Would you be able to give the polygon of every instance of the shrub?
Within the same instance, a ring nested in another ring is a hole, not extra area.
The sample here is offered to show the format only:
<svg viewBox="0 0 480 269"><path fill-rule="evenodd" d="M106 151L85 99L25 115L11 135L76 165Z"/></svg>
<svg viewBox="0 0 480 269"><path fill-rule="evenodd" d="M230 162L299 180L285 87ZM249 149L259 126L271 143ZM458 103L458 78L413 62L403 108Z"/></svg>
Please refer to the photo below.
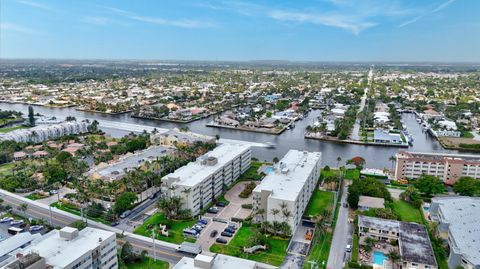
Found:
<svg viewBox="0 0 480 269"><path fill-rule="evenodd" d="M242 204L241 207L247 209L253 209L253 205L251 204Z"/></svg>
<svg viewBox="0 0 480 269"><path fill-rule="evenodd" d="M249 182L251 183L246 184L244 189L239 195L240 198L248 198L251 194L253 190L256 186L257 185L253 182Z"/></svg>

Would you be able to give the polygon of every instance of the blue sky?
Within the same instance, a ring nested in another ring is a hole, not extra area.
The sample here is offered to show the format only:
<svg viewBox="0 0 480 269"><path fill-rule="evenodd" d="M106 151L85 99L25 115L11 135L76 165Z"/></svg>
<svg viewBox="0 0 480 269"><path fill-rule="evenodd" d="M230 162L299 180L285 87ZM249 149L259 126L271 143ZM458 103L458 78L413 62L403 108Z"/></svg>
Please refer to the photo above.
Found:
<svg viewBox="0 0 480 269"><path fill-rule="evenodd" d="M163 59L192 60L260 60L264 59L310 61L461 61L480 62L480 0L298 0L294 1L264 0L251 1L227 0L196 1L190 0L96 0L0 0L0 58L67 58L90 59Z"/></svg>

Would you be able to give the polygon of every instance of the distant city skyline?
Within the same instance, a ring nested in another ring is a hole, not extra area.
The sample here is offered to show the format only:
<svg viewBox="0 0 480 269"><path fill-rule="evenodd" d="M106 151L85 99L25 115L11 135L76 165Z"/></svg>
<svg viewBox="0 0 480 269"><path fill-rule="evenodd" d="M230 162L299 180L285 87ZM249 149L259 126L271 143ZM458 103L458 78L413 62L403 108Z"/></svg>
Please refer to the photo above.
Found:
<svg viewBox="0 0 480 269"><path fill-rule="evenodd" d="M292 61L395 62L480 62L480 20L478 16L480 1L472 0L331 0L285 1L262 0L258 1L223 0L201 1L116 1L0 0L0 58L108 59L229 61L282 60Z"/></svg>

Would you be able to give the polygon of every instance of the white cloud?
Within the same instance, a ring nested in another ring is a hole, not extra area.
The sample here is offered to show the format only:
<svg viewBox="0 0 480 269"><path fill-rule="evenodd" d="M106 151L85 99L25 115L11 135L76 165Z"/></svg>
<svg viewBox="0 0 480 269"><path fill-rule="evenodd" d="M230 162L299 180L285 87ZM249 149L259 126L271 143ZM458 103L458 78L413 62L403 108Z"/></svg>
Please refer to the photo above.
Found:
<svg viewBox="0 0 480 269"><path fill-rule="evenodd" d="M29 6L35 8L44 10L53 11L55 10L46 5L35 2L30 1L26 0L17 0L18 3Z"/></svg>
<svg viewBox="0 0 480 269"><path fill-rule="evenodd" d="M414 23L428 15L438 12L444 9L457 0L446 0L448 1L444 2L433 9L427 12L415 17L400 24L398 27L400 27L400 28L411 24Z"/></svg>
<svg viewBox="0 0 480 269"><path fill-rule="evenodd" d="M135 13L116 8L108 7L105 8L119 15L129 19L146 23L167 26L171 26L183 28L208 28L215 27L215 24L205 21L186 19L175 20L158 17L145 16L136 14Z"/></svg>
<svg viewBox="0 0 480 269"><path fill-rule="evenodd" d="M314 14L298 12L293 12L278 10L274 10L269 13L269 16L274 19L279 20L299 22L304 22L328 26L335 27L348 30L357 35L363 30L375 26L376 24L372 22L364 21L357 19L357 18L339 15L326 15Z"/></svg>
<svg viewBox="0 0 480 269"><path fill-rule="evenodd" d="M25 27L24 26L12 23L0 23L0 29L3 30L8 31L12 31L24 33L35 33L35 31L29 28Z"/></svg>

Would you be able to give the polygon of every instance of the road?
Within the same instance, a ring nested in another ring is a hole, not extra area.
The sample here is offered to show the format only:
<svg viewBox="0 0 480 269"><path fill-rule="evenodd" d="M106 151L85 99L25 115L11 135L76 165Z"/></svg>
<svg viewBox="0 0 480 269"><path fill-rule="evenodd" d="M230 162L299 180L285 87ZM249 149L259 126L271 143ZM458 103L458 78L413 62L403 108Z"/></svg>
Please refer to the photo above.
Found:
<svg viewBox="0 0 480 269"><path fill-rule="evenodd" d="M373 67L371 68L368 74L368 86L364 89L364 93L362 97L361 98L360 106L358 110L358 114L360 114L363 110L365 106L367 97L373 76ZM352 140L360 140L359 132L360 130L360 121L357 116L354 126L352 130L351 137Z"/></svg>
<svg viewBox="0 0 480 269"><path fill-rule="evenodd" d="M347 202L346 201L347 194L348 190L348 184L344 184L342 194L340 201L341 205L340 206L337 220L332 240L327 266L328 269L340 269L344 267L344 262L345 250L347 242L351 242L350 234L351 232L350 225L348 222L348 208L346 208L342 205Z"/></svg>
<svg viewBox="0 0 480 269"><path fill-rule="evenodd" d="M24 214L18 211L18 207L22 204L28 204L26 215L36 219L42 219L47 223L51 222L53 226L63 227L68 225L77 220L81 219L79 216L54 208L48 206L32 200L30 200L4 190L0 190L0 196L4 201L4 205L10 205L16 213L21 215ZM153 239L123 231L123 230L96 222L88 220L88 226L90 227L108 230L122 235L120 240L128 241L136 250L141 251L146 250L149 254L149 256L175 264L183 257L189 255L175 251L177 245L157 240L155 240L155 254L153 250Z"/></svg>

